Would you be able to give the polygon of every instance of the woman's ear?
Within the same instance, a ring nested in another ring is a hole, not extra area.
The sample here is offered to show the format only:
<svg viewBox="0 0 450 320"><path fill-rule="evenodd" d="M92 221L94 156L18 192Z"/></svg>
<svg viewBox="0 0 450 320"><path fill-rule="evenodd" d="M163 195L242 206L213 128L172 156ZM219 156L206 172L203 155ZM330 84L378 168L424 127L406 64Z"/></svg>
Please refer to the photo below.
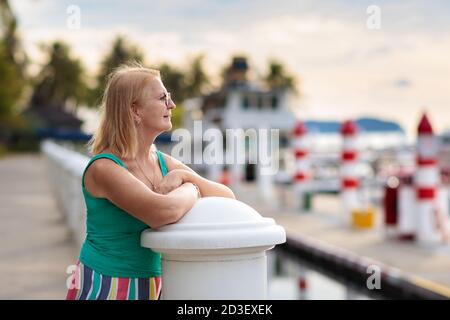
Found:
<svg viewBox="0 0 450 320"><path fill-rule="evenodd" d="M133 102L131 106L131 108L133 119L136 122L140 122L141 118L140 120L140 111L137 105Z"/></svg>

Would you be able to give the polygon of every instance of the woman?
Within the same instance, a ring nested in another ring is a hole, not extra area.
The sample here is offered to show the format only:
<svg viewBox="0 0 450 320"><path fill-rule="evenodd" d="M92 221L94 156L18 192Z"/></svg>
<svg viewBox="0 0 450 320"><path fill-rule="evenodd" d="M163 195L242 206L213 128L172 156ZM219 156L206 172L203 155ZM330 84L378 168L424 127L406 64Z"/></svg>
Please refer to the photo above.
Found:
<svg viewBox="0 0 450 320"><path fill-rule="evenodd" d="M227 186L204 179L181 162L157 150L153 144L155 139L159 134L172 128L171 113L176 106L162 83L159 71L138 66L122 66L110 75L103 99L101 120L98 129L90 143L90 150L93 155L84 172L82 180L82 188L87 208L87 236L81 250L77 268L67 295L67 299L158 299L161 291L161 267L160 254L140 246L140 233L147 228L157 228L178 221L186 212L190 210L199 197L216 196L234 198L234 194Z"/></svg>

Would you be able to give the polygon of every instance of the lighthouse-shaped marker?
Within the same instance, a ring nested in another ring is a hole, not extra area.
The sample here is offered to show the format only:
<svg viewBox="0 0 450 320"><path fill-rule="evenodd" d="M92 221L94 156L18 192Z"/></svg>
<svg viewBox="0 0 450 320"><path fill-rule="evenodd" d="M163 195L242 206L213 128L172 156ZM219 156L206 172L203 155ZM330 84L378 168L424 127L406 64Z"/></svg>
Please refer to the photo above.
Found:
<svg viewBox="0 0 450 320"><path fill-rule="evenodd" d="M306 195L309 191L310 171L310 164L308 155L309 147L308 138L308 134L307 129L303 122L298 121L294 127L292 132L293 144L293 149L295 160L295 169L293 183L294 181L294 188L297 199L297 208L303 211L308 209L305 202L306 200Z"/></svg>
<svg viewBox="0 0 450 320"><path fill-rule="evenodd" d="M345 217L344 216L346 224L349 224L351 220L351 215L352 211L360 208L358 193L359 185L359 181L356 169L358 158L358 140L357 142L358 129L357 125L351 120L347 120L342 125L340 130L343 140L343 145L341 157L341 195Z"/></svg>
<svg viewBox="0 0 450 320"><path fill-rule="evenodd" d="M423 114L418 127L417 154L416 162L417 168L414 178L414 184L416 192L417 206L417 239L420 244L432 244L439 241L439 233L436 227L436 205L437 189L439 186L439 175L437 165L437 141L434 135L432 127L426 114Z"/></svg>

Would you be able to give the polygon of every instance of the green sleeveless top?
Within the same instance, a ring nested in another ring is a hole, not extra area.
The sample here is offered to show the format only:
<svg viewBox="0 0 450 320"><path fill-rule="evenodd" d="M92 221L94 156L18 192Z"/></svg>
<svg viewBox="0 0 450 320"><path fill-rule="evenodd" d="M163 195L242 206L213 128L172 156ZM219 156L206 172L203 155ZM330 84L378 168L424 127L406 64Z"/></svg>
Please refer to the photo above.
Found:
<svg viewBox="0 0 450 320"><path fill-rule="evenodd" d="M86 230L87 235L80 252L80 262L101 274L112 277L135 278L144 278L157 277L161 275L161 255L149 249L140 246L140 236L142 231L150 227L118 207L105 198L94 198L84 187L84 176L87 169L96 159L107 158L128 170L125 164L114 155L104 153L92 157L84 170L82 178L82 189L87 209ZM167 173L166 164L162 154L157 151L161 171L164 177Z"/></svg>

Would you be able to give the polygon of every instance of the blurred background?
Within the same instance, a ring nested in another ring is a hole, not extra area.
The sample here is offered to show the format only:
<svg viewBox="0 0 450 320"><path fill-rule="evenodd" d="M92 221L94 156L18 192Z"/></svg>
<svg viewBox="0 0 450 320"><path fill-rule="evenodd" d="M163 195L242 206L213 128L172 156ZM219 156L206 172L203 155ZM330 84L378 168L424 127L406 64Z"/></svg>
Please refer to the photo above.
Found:
<svg viewBox="0 0 450 320"><path fill-rule="evenodd" d="M185 128L193 133L196 121L201 121L203 129L214 128L224 132L229 128L279 129L278 171L269 177L261 175L260 166L248 160L242 165L191 165L201 174L232 187L238 199L251 205L262 215L272 217L288 231L288 243L269 253L269 299L339 299L450 298L449 198L450 172L450 62L447 56L450 49L450 4L446 1L288 1L176 1L102 1L0 0L0 250L0 299L63 299L66 291L67 267L75 263L84 235L85 208L80 185L82 169L90 155L85 145L98 125L99 106L107 75L121 63L136 61L145 66L160 69L164 83L177 105L172 117L173 129ZM370 288L367 281L374 265L379 267L386 289ZM159 136L155 144L169 154L175 145L171 131ZM253 152L253 142L248 139L245 151Z"/></svg>

